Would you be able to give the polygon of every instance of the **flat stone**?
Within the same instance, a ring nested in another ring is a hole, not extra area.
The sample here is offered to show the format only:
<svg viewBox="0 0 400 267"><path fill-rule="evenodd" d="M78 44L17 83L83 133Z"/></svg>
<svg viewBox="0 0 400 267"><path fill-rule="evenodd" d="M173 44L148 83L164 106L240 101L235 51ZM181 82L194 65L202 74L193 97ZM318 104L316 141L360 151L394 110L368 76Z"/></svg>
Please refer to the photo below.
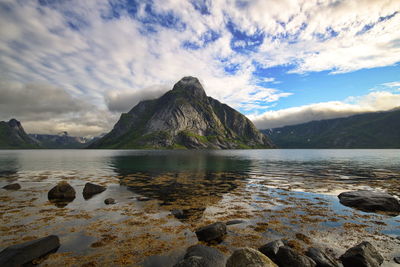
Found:
<svg viewBox="0 0 400 267"><path fill-rule="evenodd" d="M21 188L20 184L16 183L12 183L14 184L9 184L5 186L3 186L3 189L10 190L17 190L21 189Z"/></svg>
<svg viewBox="0 0 400 267"><path fill-rule="evenodd" d="M190 247L186 250L186 253L183 260L178 263L173 266L175 267L214 267L225 267L225 256L217 249L210 247L198 244Z"/></svg>
<svg viewBox="0 0 400 267"><path fill-rule="evenodd" d="M240 224L246 222L243 220L229 220L231 221L227 221L226 224L227 226L230 225Z"/></svg>
<svg viewBox="0 0 400 267"><path fill-rule="evenodd" d="M340 193L338 197L340 201L340 203L346 206L355 208L363 211L370 212L375 212L380 211L387 212L400 213L400 202L396 198L389 194L382 192L378 192L366 190L361 190L357 191L353 191Z"/></svg>
<svg viewBox="0 0 400 267"><path fill-rule="evenodd" d="M306 256L301 254L293 249L287 246L284 246L280 247L276 257L279 267L295 267L293 266L300 267L316 267L316 263L310 258Z"/></svg>
<svg viewBox="0 0 400 267"><path fill-rule="evenodd" d="M31 241L26 242L8 247L0 252L0 266L5 267L13 267L20 266L31 263L34 260L42 257L50 253L54 252L58 249L60 245L59 239L56 235L51 235L46 237Z"/></svg>
<svg viewBox="0 0 400 267"><path fill-rule="evenodd" d="M196 229L196 235L199 241L212 242L212 241L221 242L223 238L227 232L225 223L219 222L218 222Z"/></svg>
<svg viewBox="0 0 400 267"><path fill-rule="evenodd" d="M254 249L250 248L244 248L234 251L233 253L228 259L226 265L226 267L278 267L272 260L260 252Z"/></svg>
<svg viewBox="0 0 400 267"><path fill-rule="evenodd" d="M326 253L321 250L317 248L309 248L306 253L306 255L316 262L317 266L318 267L340 267L341 265L332 257Z"/></svg>
<svg viewBox="0 0 400 267"><path fill-rule="evenodd" d="M384 259L382 256L371 243L365 241L347 250L340 258L344 266L345 267L378 267L383 263Z"/></svg>
<svg viewBox="0 0 400 267"><path fill-rule="evenodd" d="M104 202L106 205L115 204L116 203L115 199L111 198L108 198L104 200Z"/></svg>
<svg viewBox="0 0 400 267"><path fill-rule="evenodd" d="M104 186L99 185L88 182L88 183L85 184L83 191L83 197L86 199L88 199L92 197L93 195L98 194L106 190L106 187Z"/></svg>
<svg viewBox="0 0 400 267"><path fill-rule="evenodd" d="M258 250L265 255L274 261L276 261L276 256L278 252L280 247L284 246L284 243L281 241L283 240L277 240L270 242L260 247Z"/></svg>

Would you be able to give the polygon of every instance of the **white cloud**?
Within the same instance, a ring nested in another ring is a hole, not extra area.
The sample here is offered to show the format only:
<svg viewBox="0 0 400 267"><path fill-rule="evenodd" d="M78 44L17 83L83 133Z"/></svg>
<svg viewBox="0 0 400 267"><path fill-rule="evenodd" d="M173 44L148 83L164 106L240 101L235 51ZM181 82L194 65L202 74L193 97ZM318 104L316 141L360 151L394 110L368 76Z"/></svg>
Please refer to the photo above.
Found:
<svg viewBox="0 0 400 267"><path fill-rule="evenodd" d="M260 129L274 128L289 125L298 124L315 120L329 119L349 116L351 115L369 112L384 111L400 107L400 94L394 94L389 92L382 91L378 92L373 92L361 97L350 97L343 101L335 101L318 103L296 107L273 111L268 111L260 115L254 115L248 116L255 124Z"/></svg>

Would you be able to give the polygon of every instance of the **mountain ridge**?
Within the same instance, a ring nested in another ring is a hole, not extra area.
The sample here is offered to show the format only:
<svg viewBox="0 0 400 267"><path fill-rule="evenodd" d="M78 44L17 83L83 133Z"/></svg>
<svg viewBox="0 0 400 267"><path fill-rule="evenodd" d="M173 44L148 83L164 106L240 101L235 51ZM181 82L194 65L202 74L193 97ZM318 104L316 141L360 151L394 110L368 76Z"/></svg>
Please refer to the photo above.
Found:
<svg viewBox="0 0 400 267"><path fill-rule="evenodd" d="M265 134L280 148L400 148L400 109L396 108L388 111L374 112L359 114L341 118L314 121L288 126L270 129L260 130Z"/></svg>
<svg viewBox="0 0 400 267"><path fill-rule="evenodd" d="M178 81L172 89L157 99L141 101L128 112L123 114L110 133L88 147L91 148L168 148L204 149L208 148L215 149L250 148L270 148L274 146L265 135L258 131L249 119L227 105L207 96L198 78L187 76Z"/></svg>
<svg viewBox="0 0 400 267"><path fill-rule="evenodd" d="M0 121L0 149L22 149L39 148L39 144L28 135L24 130L21 124L18 120L14 119L10 119L8 122L4 121Z"/></svg>

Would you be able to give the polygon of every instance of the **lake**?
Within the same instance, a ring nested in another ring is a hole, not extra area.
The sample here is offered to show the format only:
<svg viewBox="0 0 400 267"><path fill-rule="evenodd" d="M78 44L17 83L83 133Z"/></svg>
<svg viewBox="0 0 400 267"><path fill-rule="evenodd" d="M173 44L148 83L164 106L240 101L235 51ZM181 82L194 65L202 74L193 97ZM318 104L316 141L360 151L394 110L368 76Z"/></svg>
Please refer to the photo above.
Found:
<svg viewBox="0 0 400 267"><path fill-rule="evenodd" d="M400 241L394 237L400 236L400 217L359 211L340 204L336 195L344 191L359 189L382 190L400 197L400 150L313 150L276 149L272 150L213 150L195 151L173 150L0 150L0 187L13 182L18 182L22 188L17 191L0 190L0 250L10 245L52 234L58 235L62 242L58 251L41 262L42 266L67 265L106 266L171 266L180 258L187 247L198 242L193 230L199 227L217 221L242 220L242 223L228 226L228 234L222 243L213 245L228 255L236 248L248 246L255 248L277 238L283 238L301 250L312 244L331 251L337 257L348 248L366 239L375 245L388 261L399 254ZM47 192L60 181L66 181L76 189L76 198L65 206L56 205L47 199ZM82 190L86 181L107 186L107 190L85 201L82 195ZM111 196L118 202L114 205L105 205L103 200ZM174 216L170 213L175 210L181 211L180 216Z"/></svg>

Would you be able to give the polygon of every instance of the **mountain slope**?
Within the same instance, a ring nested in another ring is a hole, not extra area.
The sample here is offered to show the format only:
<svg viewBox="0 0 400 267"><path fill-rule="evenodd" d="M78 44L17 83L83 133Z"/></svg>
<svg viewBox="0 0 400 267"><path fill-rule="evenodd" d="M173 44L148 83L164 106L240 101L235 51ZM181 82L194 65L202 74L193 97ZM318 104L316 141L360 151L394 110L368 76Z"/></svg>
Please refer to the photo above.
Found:
<svg viewBox="0 0 400 267"><path fill-rule="evenodd" d="M290 126L265 130L262 131L280 148L400 148L400 110L391 110L393 111L369 113L342 118L316 121Z"/></svg>
<svg viewBox="0 0 400 267"><path fill-rule="evenodd" d="M29 134L29 135L32 139L36 140L39 145L43 148L56 149L74 149L83 148L87 147L90 143L90 141L83 137L81 137L69 136L67 132L63 132L63 133L57 135L43 134Z"/></svg>
<svg viewBox="0 0 400 267"><path fill-rule="evenodd" d="M99 140L93 143L89 148L184 148L193 149L212 148L216 149L239 148L269 148L273 146L266 136L259 132L250 120L243 115L226 105L206 95L204 89L196 77L183 77L172 89L159 98L140 102L127 113L123 113L111 132Z"/></svg>
<svg viewBox="0 0 400 267"><path fill-rule="evenodd" d="M33 139L26 134L20 122L12 118L9 122L0 121L0 149L14 149L33 148L37 148L40 146Z"/></svg>

